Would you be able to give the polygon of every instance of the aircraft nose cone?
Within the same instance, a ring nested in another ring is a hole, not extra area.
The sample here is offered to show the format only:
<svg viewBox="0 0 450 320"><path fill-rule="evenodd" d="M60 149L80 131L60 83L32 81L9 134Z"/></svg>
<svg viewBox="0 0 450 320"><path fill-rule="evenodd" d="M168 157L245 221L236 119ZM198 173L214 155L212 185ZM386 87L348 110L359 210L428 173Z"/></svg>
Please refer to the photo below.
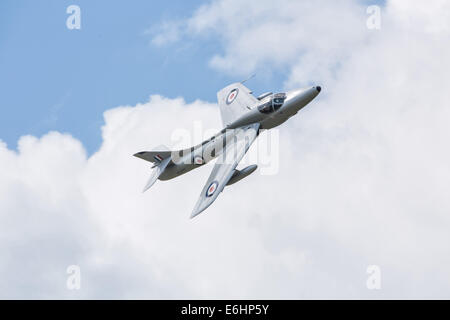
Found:
<svg viewBox="0 0 450 320"><path fill-rule="evenodd" d="M315 88L319 94L321 91L321 87L320 86L316 86Z"/></svg>

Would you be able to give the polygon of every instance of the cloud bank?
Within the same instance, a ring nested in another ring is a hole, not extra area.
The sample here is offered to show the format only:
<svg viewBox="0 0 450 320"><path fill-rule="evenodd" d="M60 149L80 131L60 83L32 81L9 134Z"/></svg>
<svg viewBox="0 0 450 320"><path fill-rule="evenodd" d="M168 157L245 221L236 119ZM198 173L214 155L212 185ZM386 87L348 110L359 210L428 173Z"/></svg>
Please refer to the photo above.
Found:
<svg viewBox="0 0 450 320"><path fill-rule="evenodd" d="M446 1L414 2L389 0L382 13L382 29L378 31L367 30L365 7L354 3L279 1L272 3L223 0L203 5L188 20L174 23L187 26L191 37L218 37L225 48L210 59L211 66L222 72L243 73L263 67L287 70L286 88L304 85L310 81L322 81L324 89L319 98L280 128L280 173L272 176L253 175L228 188L207 211L192 221L187 218L209 174L207 166L168 182L159 182L146 194L139 193L149 173L149 164L130 155L162 144L171 145L172 130L179 128L193 129L193 123L200 121L205 129L220 128L219 110L216 104L198 101L188 104L182 99L169 99L155 95L141 105L120 107L105 111L102 147L88 158L81 143L67 134L52 132L40 138L25 136L20 139L17 152L0 143L0 231L1 237L0 294L2 298L403 298L449 298L450 294L450 190L449 111L450 87L448 80L450 48L450 4ZM66 288L66 267L73 264L81 266L82 290L72 292ZM382 273L382 290L368 290L366 268L370 265L379 265ZM165 23L174 45L186 37ZM163 33L158 35L159 45L168 44Z"/></svg>

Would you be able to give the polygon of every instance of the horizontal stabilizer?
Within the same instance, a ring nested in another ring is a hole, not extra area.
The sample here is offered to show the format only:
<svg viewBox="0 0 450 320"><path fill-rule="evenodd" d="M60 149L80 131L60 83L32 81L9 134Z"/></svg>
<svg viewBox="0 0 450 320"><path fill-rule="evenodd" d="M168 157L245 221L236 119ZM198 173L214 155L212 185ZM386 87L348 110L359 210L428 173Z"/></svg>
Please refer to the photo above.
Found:
<svg viewBox="0 0 450 320"><path fill-rule="evenodd" d="M155 151L145 151L134 154L134 156L153 163L152 172L150 177L146 185L143 190L143 193L150 188L164 171L167 166L171 160L171 151L163 145L158 147ZM158 150L165 150L163 151L156 151Z"/></svg>
<svg viewBox="0 0 450 320"><path fill-rule="evenodd" d="M159 164L154 166L150 177L147 183L142 192L144 192L148 190L156 181L163 172L167 166L171 159L170 156L165 159Z"/></svg>

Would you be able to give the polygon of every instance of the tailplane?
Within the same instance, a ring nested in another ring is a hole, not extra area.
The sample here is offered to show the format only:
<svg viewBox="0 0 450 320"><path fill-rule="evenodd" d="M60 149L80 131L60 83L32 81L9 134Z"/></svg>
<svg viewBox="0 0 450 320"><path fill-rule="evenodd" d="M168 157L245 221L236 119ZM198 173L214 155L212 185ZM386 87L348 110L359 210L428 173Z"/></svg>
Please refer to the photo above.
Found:
<svg viewBox="0 0 450 320"><path fill-rule="evenodd" d="M145 151L134 154L134 156L153 163L152 169L153 169L150 177L148 181L143 190L143 193L150 188L156 181L163 172L171 160L171 151L169 151L167 147L163 146L159 146L161 147L155 148L159 150L163 149L167 149L163 151Z"/></svg>

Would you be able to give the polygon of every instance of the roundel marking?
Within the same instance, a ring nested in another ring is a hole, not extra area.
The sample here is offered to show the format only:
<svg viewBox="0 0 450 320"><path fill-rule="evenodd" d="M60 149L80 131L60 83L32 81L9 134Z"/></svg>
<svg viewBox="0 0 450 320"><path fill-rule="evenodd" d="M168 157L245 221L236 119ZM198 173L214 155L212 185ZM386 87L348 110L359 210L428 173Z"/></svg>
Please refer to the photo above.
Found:
<svg viewBox="0 0 450 320"><path fill-rule="evenodd" d="M197 165L202 165L204 162L203 158L201 156L198 156L194 157L194 163Z"/></svg>
<svg viewBox="0 0 450 320"><path fill-rule="evenodd" d="M218 182L217 181L213 181L209 186L206 192L206 197L210 197L214 194L217 189L218 185Z"/></svg>
<svg viewBox="0 0 450 320"><path fill-rule="evenodd" d="M226 103L229 104L230 104L235 100L237 96L239 91L238 88L234 88L236 89L231 90L226 99Z"/></svg>

